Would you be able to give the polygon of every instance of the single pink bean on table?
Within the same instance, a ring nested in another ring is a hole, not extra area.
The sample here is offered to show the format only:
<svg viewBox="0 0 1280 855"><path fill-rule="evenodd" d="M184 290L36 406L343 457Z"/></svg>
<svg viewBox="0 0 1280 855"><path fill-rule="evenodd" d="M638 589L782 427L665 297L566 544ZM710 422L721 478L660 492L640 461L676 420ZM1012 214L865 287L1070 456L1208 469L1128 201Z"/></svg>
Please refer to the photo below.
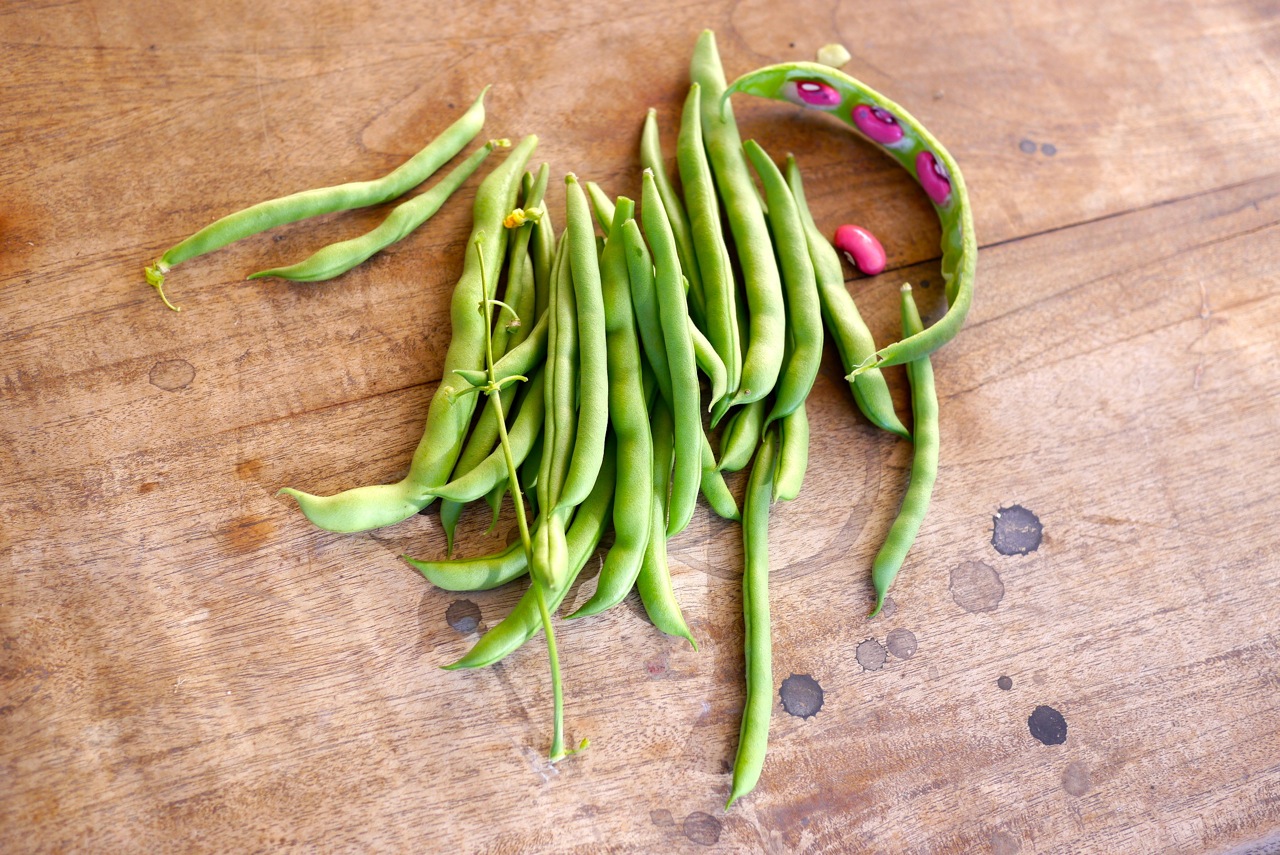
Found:
<svg viewBox="0 0 1280 855"><path fill-rule="evenodd" d="M847 224L839 227L835 233L834 246L859 270L868 275L875 275L884 271L886 264L886 253L879 241L871 232L857 225Z"/></svg>

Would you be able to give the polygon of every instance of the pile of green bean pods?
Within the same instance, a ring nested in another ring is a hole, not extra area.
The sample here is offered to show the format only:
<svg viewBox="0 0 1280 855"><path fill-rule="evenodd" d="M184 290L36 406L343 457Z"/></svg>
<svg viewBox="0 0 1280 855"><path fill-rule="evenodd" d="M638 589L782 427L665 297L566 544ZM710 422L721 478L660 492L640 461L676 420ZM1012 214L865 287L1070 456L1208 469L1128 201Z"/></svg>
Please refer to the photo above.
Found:
<svg viewBox="0 0 1280 855"><path fill-rule="evenodd" d="M808 397L821 365L825 333L834 340L857 408L872 425L913 442L912 465L901 508L869 570L877 614L922 524L938 470L939 422L930 355L957 334L971 302L977 249L966 188L953 158L906 110L830 66L795 62L763 68L727 83L712 32L705 31L693 49L689 89L674 147L675 174L668 174L655 111L650 109L641 134L638 201L564 175L564 229L557 231L550 213L550 165L527 171L538 138L527 136L480 182L473 204L473 231L451 304L451 335L441 380L427 410L424 434L402 480L320 496L285 487L311 522L333 532L361 532L403 521L439 500L447 557L405 560L433 584L448 591L486 590L529 576L524 598L448 669L491 666L543 630L547 640L556 705L551 759L566 757L558 657L552 618L610 527L614 538L591 594L567 619L596 615L619 604L634 588L655 627L698 648L677 601L667 561L667 543L691 522L700 493L714 513L743 524L746 697L727 807L754 788L762 771L774 703L768 582L770 510L800 493L809 457ZM926 329L907 285L901 287L902 340L878 348L847 289L839 255L813 220L794 158L780 167L757 142L741 141L729 102L734 93L755 94L830 113L895 158L921 184L940 217L947 311ZM146 273L161 295L165 272L183 261L258 231L321 213L386 202L425 179L477 137L484 120L483 92L464 116L408 162L382 179L294 194L227 216L170 249ZM401 205L372 233L323 248L302 262L253 274L313 282L338 276L419 227L474 171L501 140L480 147L433 189ZM484 498L496 521L507 493L515 505L521 540L493 555L453 559L456 526L465 504ZM911 403L910 432L895 410L883 368L905 364ZM723 474L750 468L741 509Z"/></svg>

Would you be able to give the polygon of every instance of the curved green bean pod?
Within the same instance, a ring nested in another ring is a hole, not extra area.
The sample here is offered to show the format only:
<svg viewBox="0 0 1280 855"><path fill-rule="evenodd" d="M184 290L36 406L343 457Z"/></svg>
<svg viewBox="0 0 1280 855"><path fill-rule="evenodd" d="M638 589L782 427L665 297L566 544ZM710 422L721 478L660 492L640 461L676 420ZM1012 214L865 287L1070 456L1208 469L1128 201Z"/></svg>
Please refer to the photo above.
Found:
<svg viewBox="0 0 1280 855"><path fill-rule="evenodd" d="M759 443L767 411L765 399L761 399L751 402L733 413L725 427L723 435L721 459L718 468L722 471L739 471L747 466Z"/></svg>
<svg viewBox="0 0 1280 855"><path fill-rule="evenodd" d="M788 182L805 226L806 236L814 266L823 316L828 330L834 339L846 374L875 354L876 348L871 332L861 317L853 298L845 287L843 270L838 254L818 228L807 205L802 179L794 158L789 156L787 171ZM885 430L910 440L910 433L897 416L887 384L879 368L867 368L848 381L858 408L871 423Z"/></svg>
<svg viewBox="0 0 1280 855"><path fill-rule="evenodd" d="M908 363L945 345L961 328L972 301L977 252L971 205L963 177L954 159L923 125L900 106L855 79L835 69L813 63L799 62L764 67L743 76L724 92L724 103L735 91L795 103L828 112L852 126L894 158L921 184L938 214L942 229L942 274L949 306L945 315L932 326L877 351L874 356L853 369L853 377L870 368Z"/></svg>
<svg viewBox="0 0 1280 855"><path fill-rule="evenodd" d="M490 140L454 169L440 182L427 191L394 208L379 226L359 237L331 244L319 250L303 261L291 265L264 270L248 275L248 279L276 277L292 281L314 282L332 279L354 268L379 251L405 238L434 215L447 200L475 171L495 147L510 145L510 140Z"/></svg>
<svg viewBox="0 0 1280 855"><path fill-rule="evenodd" d="M476 307L492 296L496 278L508 237L502 222L515 203L523 170L538 141L535 135L524 139L498 168L492 171L481 184L474 203L472 246L479 240L480 252L467 253L463 271L453 293L450 310L452 333L439 384L429 406L423 437L414 453L408 474L397 483L359 487L325 498L285 487L280 492L295 497L303 513L319 527L336 532L355 532L395 524L424 509L433 499L429 487L446 479L455 464L473 414L477 395L461 393L474 387L455 371L462 369L479 370L485 363L485 320Z"/></svg>
<svg viewBox="0 0 1280 855"><path fill-rule="evenodd" d="M711 343L690 317L688 325L694 349L695 360L698 368L706 375L711 385L711 398L708 410L712 409L716 403L723 398L727 390L727 373L725 365Z"/></svg>
<svg viewBox="0 0 1280 855"><path fill-rule="evenodd" d="M731 791L726 806L726 810L738 799L751 791L758 781L766 755L769 727L774 695L773 687L768 586L768 536L769 514L773 498L775 462L777 444L776 431L765 431L748 484L743 513L744 566L743 584L746 666L746 694Z"/></svg>
<svg viewBox="0 0 1280 855"><path fill-rule="evenodd" d="M763 398L773 390L782 366L784 346L785 314L782 283L768 229L755 186L750 177L735 120L721 96L727 89L713 31L704 30L694 49L690 70L691 79L701 87L701 113L707 151L716 185L721 196L741 267L750 320L750 327L734 404L744 404Z"/></svg>
<svg viewBox="0 0 1280 855"><path fill-rule="evenodd" d="M693 342L689 331L690 321L674 236L651 171L645 169L642 179L642 220L654 260L657 302L670 375L672 396L670 403L675 422L675 460L668 503L667 537L671 537L683 530L692 517L699 491L702 425L700 415L700 393Z"/></svg>
<svg viewBox="0 0 1280 855"><path fill-rule="evenodd" d="M490 87L486 86L472 105L459 119L410 159L382 178L309 190L262 202L222 218L197 232L169 249L152 265L145 270L147 280L170 308L176 309L163 294L164 277L174 266L243 238L277 226L326 213L379 204L395 198L426 180L474 139L483 126L485 115L483 100Z"/></svg>
<svg viewBox="0 0 1280 855"><path fill-rule="evenodd" d="M625 244L622 235L624 222L631 221L635 205L624 197L619 201L606 246L601 259L601 278L604 297L608 350L609 408L618 457L624 464L618 467L613 512L615 540L606 557L591 598L569 617L574 618L595 614L612 607L622 600L634 585L650 542L653 444L650 428L640 353L631 298Z"/></svg>
<svg viewBox="0 0 1280 855"><path fill-rule="evenodd" d="M647 546L636 584L643 605L652 623L665 634L685 638L696 652L698 646L684 619L673 589L667 557L667 536L664 521L668 516L664 500L668 493L673 464L675 433L674 419L669 409L660 398L655 401L652 418L653 464L651 468L650 512L651 522Z"/></svg>
<svg viewBox="0 0 1280 855"><path fill-rule="evenodd" d="M499 553L469 558L438 561L425 561L412 558L407 555L401 556L435 586L447 591L477 591L494 589L527 573L527 560L521 541L517 540Z"/></svg>
<svg viewBox="0 0 1280 855"><path fill-rule="evenodd" d="M596 220L606 235L610 232L614 221L615 205L597 183L588 181L586 187Z"/></svg>
<svg viewBox="0 0 1280 855"><path fill-rule="evenodd" d="M608 355L606 337L606 323L598 251L587 197L574 174L566 176L567 209L566 224L567 257L572 275L576 314L579 365L577 373L578 399L577 425L572 459L557 504L561 506L575 506L583 501L594 485L602 460L609 419Z"/></svg>
<svg viewBox="0 0 1280 855"><path fill-rule="evenodd" d="M696 82L691 87L685 103L677 145L677 161L689 220L691 240L702 285L707 336L726 367L728 395L721 399L721 407L727 407L729 398L738 390L742 357L736 305L736 287L721 225L720 211L714 182L703 142L701 88Z"/></svg>
<svg viewBox="0 0 1280 855"><path fill-rule="evenodd" d="M606 529L615 489L616 455L611 441L607 446L598 480L586 500L579 506L565 539L568 555L569 572L558 584L547 589L547 606L552 612L560 606L576 578L598 546ZM510 614L482 636L466 655L454 663L443 667L447 670L488 666L500 660L532 638L542 627L536 591L530 586Z"/></svg>
<svg viewBox="0 0 1280 855"><path fill-rule="evenodd" d="M549 211L544 205L541 217L534 223L530 246L530 251L533 261L536 301L532 317L542 319L550 299L550 294L553 286L551 273L557 246L554 224ZM545 163L540 168L539 179L544 171L549 171L549 165Z"/></svg>
<svg viewBox="0 0 1280 855"><path fill-rule="evenodd" d="M777 467L775 478L774 501L792 501L799 495L807 467L809 452L810 431L806 405L804 401L788 415L780 420L780 436Z"/></svg>
<svg viewBox="0 0 1280 855"><path fill-rule="evenodd" d="M876 595L875 606L869 617L878 614L883 605L884 597L895 579L927 513L938 470L940 435L938 417L938 405L931 362L926 355L906 364L911 388L914 448L909 483L898 515L892 524L884 544L873 561L872 580ZM919 333L923 325L909 285L902 285L902 304L903 336L907 337Z"/></svg>
<svg viewBox="0 0 1280 855"><path fill-rule="evenodd" d="M660 394L669 402L672 397L671 374L658 306L653 260L638 224L632 219L623 222L623 242L626 249L631 293L641 344ZM627 197L619 197L620 204Z"/></svg>
<svg viewBox="0 0 1280 855"><path fill-rule="evenodd" d="M704 431L702 443L702 478L700 487L702 494L715 513L722 518L740 522L741 518L737 504L722 475L718 468L714 452Z"/></svg>
<svg viewBox="0 0 1280 855"><path fill-rule="evenodd" d="M768 206L768 218L785 288L787 320L792 337L790 348L784 348L784 361L775 392L773 405L764 426L788 415L801 405L810 392L821 365L823 341L821 309L812 260L798 207L781 172L773 161L754 140L744 143L745 152L762 181Z"/></svg>
<svg viewBox="0 0 1280 855"><path fill-rule="evenodd" d="M640 159L642 168L651 170L670 223L676 243L681 268L687 280L686 285L690 314L700 322L705 318L705 301L688 219L679 195L671 183L662 152L656 115L656 109L650 108L647 113L640 144Z"/></svg>

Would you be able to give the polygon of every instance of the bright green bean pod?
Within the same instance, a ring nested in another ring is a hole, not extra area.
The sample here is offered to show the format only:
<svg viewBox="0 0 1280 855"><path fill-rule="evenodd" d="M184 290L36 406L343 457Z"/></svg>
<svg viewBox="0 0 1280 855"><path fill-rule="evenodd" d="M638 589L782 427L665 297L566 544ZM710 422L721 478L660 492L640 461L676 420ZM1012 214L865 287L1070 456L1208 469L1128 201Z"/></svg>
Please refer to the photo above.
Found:
<svg viewBox="0 0 1280 855"><path fill-rule="evenodd" d="M510 140L490 140L429 190L399 205L374 229L356 238L329 244L302 261L291 265L264 270L248 275L248 279L276 277L292 281L316 282L332 279L354 268L381 250L405 238L433 216L440 208L475 171L495 147L510 145Z"/></svg>
<svg viewBox="0 0 1280 855"><path fill-rule="evenodd" d="M773 390L782 366L784 345L785 313L782 283L771 240L756 188L750 177L733 113L721 97L727 86L712 30L704 30L695 46L690 71L691 79L702 87L701 106L703 133L715 183L722 200L740 263L750 316L750 327L734 404L744 404L763 398Z"/></svg>
<svg viewBox="0 0 1280 855"><path fill-rule="evenodd" d="M551 273L557 245L553 221L549 211L544 205L542 215L534 224L530 245L530 251L533 261L536 299L533 317L541 320L549 303L550 293L553 286ZM549 164L543 163L539 171L539 181L545 173L549 175Z"/></svg>
<svg viewBox="0 0 1280 855"><path fill-rule="evenodd" d="M607 527L615 489L616 453L610 440L598 479L587 499L579 506L565 539L568 553L569 571L560 583L547 589L547 606L552 612L559 607L579 574L598 546ZM456 662L443 667L447 670L488 666L500 660L518 648L535 635L542 627L536 592L530 586L510 614L481 637L468 653Z"/></svg>
<svg viewBox="0 0 1280 855"><path fill-rule="evenodd" d="M614 219L615 204L600 187L597 183L588 181L586 186L595 218L604 233L608 234L611 230Z"/></svg>
<svg viewBox="0 0 1280 855"><path fill-rule="evenodd" d="M682 122L677 143L677 160L689 222L691 239L702 285L707 336L726 367L728 393L721 404L727 407L729 398L738 391L742 356L736 304L736 287L721 225L720 211L714 182L703 142L701 89L696 81L691 87L683 109Z"/></svg>
<svg viewBox="0 0 1280 855"><path fill-rule="evenodd" d="M801 174L793 157L788 157L787 179L805 226L806 236L814 266L823 316L828 330L834 339L846 374L876 354L876 347L871 332L861 317L853 298L845 287L843 270L838 254L818 228L807 205ZM885 430L909 439L910 433L897 416L887 384L879 368L868 368L848 381L858 408L871 423Z"/></svg>
<svg viewBox="0 0 1280 855"><path fill-rule="evenodd" d="M606 325L598 251L587 198L575 176L571 173L566 178L567 212L567 258L571 270L576 307L579 365L577 373L578 389L578 409L576 435L572 458L558 502L562 506L575 506L583 501L594 485L603 458L605 439L609 422L609 394Z"/></svg>
<svg viewBox="0 0 1280 855"><path fill-rule="evenodd" d="M777 443L776 430L765 431L748 484L743 512L744 569L743 588L746 664L746 694L731 791L726 806L726 810L739 798L752 791L758 781L765 758L774 696L772 666L768 585L769 514L773 499L775 462Z"/></svg>
<svg viewBox="0 0 1280 855"><path fill-rule="evenodd" d="M670 375L672 396L670 403L675 421L675 461L668 504L667 536L671 537L683 530L692 517L699 491L702 424L700 414L700 392L693 341L689 331L690 323L675 240L651 171L645 169L642 179L642 219L654 261L657 302Z"/></svg>
<svg viewBox="0 0 1280 855"><path fill-rule="evenodd" d="M704 431L702 443L702 479L700 488L703 496L716 514L725 519L736 521L741 521L740 513L734 498L717 466L714 451Z"/></svg>
<svg viewBox="0 0 1280 855"><path fill-rule="evenodd" d="M619 461L623 461L617 473L613 515L615 539L598 576L595 590L591 598L569 617L574 618L595 614L612 607L622 600L635 584L650 542L653 446L643 379L643 370L631 298L625 244L622 234L624 222L631 221L635 205L624 197L619 200L606 248L601 258L601 275L604 298L608 348L609 408Z"/></svg>
<svg viewBox="0 0 1280 855"><path fill-rule="evenodd" d="M655 109L649 108L642 132L640 150L641 167L652 171L664 207L668 216L676 243L681 268L687 280L686 288L691 316L701 323L705 318L705 300L688 218L679 195L671 183L662 152Z"/></svg>
<svg viewBox="0 0 1280 855"><path fill-rule="evenodd" d="M426 180L474 139L483 126L485 115L483 101L489 87L485 87L472 105L459 119L410 159L382 178L309 190L266 201L219 219L169 249L152 265L145 270L147 280L170 308L176 309L165 297L163 289L165 275L177 264L276 226L327 213L380 204L395 198Z"/></svg>
<svg viewBox="0 0 1280 855"><path fill-rule="evenodd" d="M335 532L355 532L391 525L418 513L434 499L429 488L445 480L454 467L473 414L477 395L465 392L474 387L456 371L482 369L486 345L484 317L477 309L483 300L492 296L508 236L501 222L514 205L524 167L537 143L537 136L529 136L481 183L474 205L472 238L468 245L478 247L479 252L467 252L462 273L454 290L450 309L452 333L439 384L430 403L423 437L415 451L408 474L400 482L356 488L325 498L284 487L280 492L294 497L307 518L320 527Z"/></svg>
<svg viewBox="0 0 1280 855"><path fill-rule="evenodd" d="M724 364L710 342L690 317L688 326L694 349L695 360L699 369L706 375L711 385L711 396L709 410L724 397L727 390L727 372Z"/></svg>
<svg viewBox="0 0 1280 855"><path fill-rule="evenodd" d="M671 401L672 396L671 375L659 312L653 261L638 224L632 219L623 223L623 240L627 255L631 292L639 334L645 356L653 372L654 381L665 400ZM625 197L619 197L620 205Z"/></svg>
<svg viewBox="0 0 1280 855"><path fill-rule="evenodd" d="M806 404L802 401L800 406L780 420L780 438L774 494L774 501L792 501L799 495L808 463L810 432Z"/></svg>
<svg viewBox="0 0 1280 855"><path fill-rule="evenodd" d="M427 561L415 559L405 555L401 556L435 586L447 591L477 591L494 589L527 573L527 561L522 544L518 539L499 553L470 558L439 561Z"/></svg>
<svg viewBox="0 0 1280 855"><path fill-rule="evenodd" d="M699 648L684 619L673 589L667 557L667 537L664 522L668 515L663 498L667 496L673 464L674 442L674 419L669 409L660 398L655 402L652 419L653 464L651 468L650 512L651 524L647 546L636 584L643 605L652 623L665 634L685 638L695 651Z"/></svg>
<svg viewBox="0 0 1280 855"><path fill-rule="evenodd" d="M884 598L897 575L927 513L938 470L940 437L937 400L932 367L929 357L925 355L906 364L911 390L914 447L909 483L898 515L892 524L884 544L873 561L872 580L876 595L876 605L870 616L878 614L883 605ZM917 334L924 326L908 285L902 285L902 317L904 338Z"/></svg>
<svg viewBox="0 0 1280 855"><path fill-rule="evenodd" d="M718 468L722 471L739 471L747 466L759 443L767 411L766 402L763 398L749 403L732 414L724 429L721 460Z"/></svg>
<svg viewBox="0 0 1280 855"><path fill-rule="evenodd" d="M937 212L942 228L942 273L948 305L947 313L931 327L883 348L852 370L854 376L871 368L908 363L945 345L961 328L971 303L978 250L966 185L954 159L923 125L900 106L850 76L828 66L802 62L764 67L743 76L724 92L723 102L736 91L786 101L828 112L852 126L896 160L921 184Z"/></svg>
<svg viewBox="0 0 1280 855"><path fill-rule="evenodd" d="M797 204L781 172L764 150L754 140L744 143L746 154L761 178L768 206L768 218L785 288L787 320L791 334L791 346L784 349L784 361L775 392L773 406L765 422L765 428L775 420L786 417L804 402L812 387L821 365L823 342L821 309L813 265L804 228Z"/></svg>

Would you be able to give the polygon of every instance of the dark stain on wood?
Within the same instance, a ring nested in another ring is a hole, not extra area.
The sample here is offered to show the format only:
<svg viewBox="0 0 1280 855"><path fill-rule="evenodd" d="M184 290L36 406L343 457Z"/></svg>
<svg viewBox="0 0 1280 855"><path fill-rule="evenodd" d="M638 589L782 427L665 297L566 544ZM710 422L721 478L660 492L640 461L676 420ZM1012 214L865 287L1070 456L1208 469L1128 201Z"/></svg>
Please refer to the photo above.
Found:
<svg viewBox="0 0 1280 855"><path fill-rule="evenodd" d="M187 387L195 379L196 369L192 364L182 359L173 359L156 362L151 368L148 377L150 383L160 389L171 392L180 390Z"/></svg>
<svg viewBox="0 0 1280 855"><path fill-rule="evenodd" d="M1067 722L1060 712L1049 706L1042 705L1036 707L1027 721L1030 732L1033 737L1045 745L1057 745L1065 743L1067 736Z"/></svg>
<svg viewBox="0 0 1280 855"><path fill-rule="evenodd" d="M807 719L815 715L821 710L824 699L824 693L819 683L810 675L791 674L781 685L780 696L784 710L791 715Z"/></svg>
<svg viewBox="0 0 1280 855"><path fill-rule="evenodd" d="M855 658L865 671L877 671L882 668L887 658L886 650L880 642L872 637L860 643L857 647L855 653Z"/></svg>
<svg viewBox="0 0 1280 855"><path fill-rule="evenodd" d="M238 553L248 552L261 547L265 543L276 533L276 525L269 520L258 519L246 516L237 518L221 532L230 549Z"/></svg>
<svg viewBox="0 0 1280 855"><path fill-rule="evenodd" d="M1007 691L1012 689L1013 682L1010 676L1005 675L998 678L997 683L998 688Z"/></svg>
<svg viewBox="0 0 1280 855"><path fill-rule="evenodd" d="M889 653L899 659L909 659L915 654L918 648L918 642L913 632L904 628L898 628L891 631L886 638L886 646Z"/></svg>
<svg viewBox="0 0 1280 855"><path fill-rule="evenodd" d="M1003 556L1025 555L1038 549L1042 541L1043 527L1037 515L1019 504L1006 508L1000 508L993 518L992 546Z"/></svg>
<svg viewBox="0 0 1280 855"><path fill-rule="evenodd" d="M956 566L951 573L949 588L953 599L960 607L971 613L994 611L999 605L1004 595L1004 585L999 575L991 566L979 561L969 561Z"/></svg>
<svg viewBox="0 0 1280 855"><path fill-rule="evenodd" d="M470 634L476 631L479 625L481 614L480 607L469 599L457 599L447 608L445 618L450 627L461 634Z"/></svg>
<svg viewBox="0 0 1280 855"><path fill-rule="evenodd" d="M719 840L722 829L722 823L715 817L705 812L697 811L688 815L683 822L682 829L685 836L694 843L710 846L716 844Z"/></svg>

